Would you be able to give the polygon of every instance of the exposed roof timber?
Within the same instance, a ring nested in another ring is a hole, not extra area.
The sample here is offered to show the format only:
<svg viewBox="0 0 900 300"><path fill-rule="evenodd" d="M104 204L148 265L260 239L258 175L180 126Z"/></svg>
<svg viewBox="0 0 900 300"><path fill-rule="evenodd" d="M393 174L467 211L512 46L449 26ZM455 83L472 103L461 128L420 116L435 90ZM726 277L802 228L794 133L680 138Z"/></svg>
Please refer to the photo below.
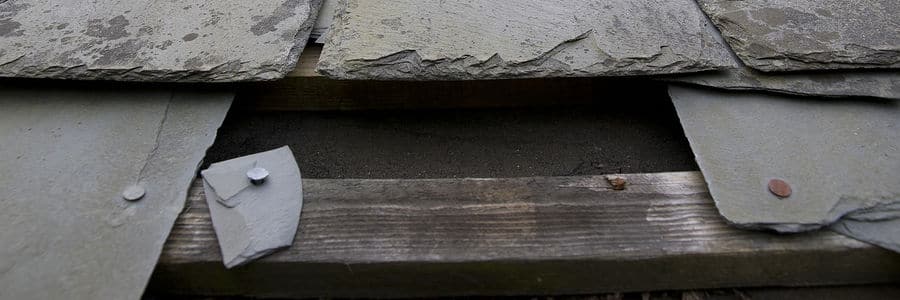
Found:
<svg viewBox="0 0 900 300"><path fill-rule="evenodd" d="M614 191L603 176L472 179L344 179L304 179L304 215L293 247L229 272L223 268L199 180L189 192L190 209L179 218L166 245L149 289L162 294L242 295L266 297L421 297L475 295L532 295L760 286L782 286L895 282L900 278L900 255L828 231L791 235L740 230L729 226L718 214L699 172L621 175L629 182L625 191Z"/></svg>

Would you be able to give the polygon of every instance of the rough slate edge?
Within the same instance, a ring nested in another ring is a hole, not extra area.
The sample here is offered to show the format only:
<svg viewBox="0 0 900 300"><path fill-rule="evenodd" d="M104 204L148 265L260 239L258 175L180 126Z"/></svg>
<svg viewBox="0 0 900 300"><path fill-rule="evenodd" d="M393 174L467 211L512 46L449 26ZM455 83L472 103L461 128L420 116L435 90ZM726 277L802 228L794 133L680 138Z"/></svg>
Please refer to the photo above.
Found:
<svg viewBox="0 0 900 300"><path fill-rule="evenodd" d="M730 43L726 42L718 27L714 26L709 29L716 40L729 50L729 56L733 62L733 67L715 71L708 71L689 74L678 74L655 77L660 81L669 82L674 82L732 90L771 92L802 96L841 97L857 96L866 97L874 97L890 99L900 99L900 70L857 70L766 73L755 70L747 66L736 54ZM707 14L707 19L712 23Z"/></svg>
<svg viewBox="0 0 900 300"><path fill-rule="evenodd" d="M890 49L888 50L881 50L880 54L870 55L875 57L884 56L890 56L894 58L894 62L890 64L877 64L869 62L860 63L849 60L845 62L825 61L815 61L814 55L819 55L823 53L828 53L839 56L839 54L830 53L834 50L815 53L807 53L814 57L805 62L803 57L799 58L788 56L780 59L747 57L740 56L741 61L755 69L764 72L787 71L818 70L830 69L835 70L883 68L895 69L900 68L900 49ZM722 2L741 3L741 1L723 0L696 0L702 10L721 31L722 26L733 25L735 30L741 29L742 25L747 25L727 19L723 19L716 15L708 12L711 10L720 10L721 8L709 3L712 2ZM732 35L722 35L729 41L727 45L739 45L745 43ZM783 66L775 66L761 63L762 60L775 61L785 64ZM747 41L747 48L751 48L755 45L751 41ZM785 14L787 10L782 7L775 8ZM783 56L784 53L779 52L775 54ZM751 1L750 3L756 3L761 1ZM791 53L794 57L799 54ZM766 47L757 44L754 46ZM753 28L757 26L745 26ZM891 30L889 27L883 30ZM728 11L725 13L730 13L734 11ZM857 56L855 60L860 60Z"/></svg>
<svg viewBox="0 0 900 300"><path fill-rule="evenodd" d="M831 98L852 97L869 97L889 99L900 99L900 71L849 71L837 73L810 73L800 74L794 73L768 74L744 68L731 70L705 72L656 78L665 82L674 82L729 90L748 91L755 91L802 96L814 96ZM762 84L760 80L770 81Z"/></svg>
<svg viewBox="0 0 900 300"><path fill-rule="evenodd" d="M894 282L900 281L900 255L827 231L793 235L781 235L740 230L726 225L716 211L699 171L651 174L625 174L631 185L623 192L612 191L603 176L466 179L388 179L304 180L304 215L293 247L235 271L222 268L199 179L194 185L189 196L191 207L176 223L148 289L156 294L233 295L265 297L420 297L478 295L539 295L727 287L770 286L800 286Z"/></svg>
<svg viewBox="0 0 900 300"><path fill-rule="evenodd" d="M123 261L124 257L117 257L108 263L117 264L121 267L104 270L106 274L128 272L115 279L122 281L114 283L102 282L103 288L91 288L99 282L80 282L84 279L73 275L66 278L77 288L64 290L67 296L88 295L121 299L137 299L150 277L154 263L162 250L164 239L169 233L171 226L165 224L173 224L186 203L179 199L186 195L203 156L214 140L216 128L220 126L233 98L233 92L208 92L158 88L144 88L128 89L95 87L106 97L121 94L125 101L139 101L143 99L127 99L128 91L139 90L138 94L153 91L169 95L161 109L160 124L151 130L156 132L156 145L149 153L146 163L140 170L141 175L137 180L145 185L149 194L134 205L119 205L111 211L106 223L111 225L123 220L131 221L116 226L141 230L142 222L153 222L164 230L156 231L145 228L144 239L153 239L155 245L140 250L152 253L143 258L144 262ZM56 91L68 90L86 94L92 85L86 87L73 85L56 86ZM17 296L26 298L59 293L52 288ZM181 138L186 135L199 141L194 143L197 147L187 148ZM40 89L41 86L20 85L7 90L19 89L27 93L31 89ZM157 153L178 157L180 161L175 162L162 158L157 158ZM98 262L84 262L83 270L74 272L89 272L91 265ZM173 183L172 178L184 179L183 183L173 185L167 184L159 185L160 182ZM128 218L135 213L147 215L152 219ZM117 190L115 195L108 196L121 202L121 196ZM136 212L130 209L141 206L145 209ZM9 296L8 291L0 290L0 294ZM175 167L185 167L185 161L188 167L176 171ZM66 270L46 270L52 273ZM98 102L113 100L101 98ZM66 287L53 287L61 290ZM35 282L39 287L42 282ZM118 246L124 250L128 247ZM4 81L3 86L9 86Z"/></svg>
<svg viewBox="0 0 900 300"><path fill-rule="evenodd" d="M869 220L885 220L889 218L896 218L898 213L896 209L900 202L888 202L888 197L884 195L879 196L885 198L879 200L883 203L878 204L874 200L864 206L839 214L835 213L835 211L847 210L846 206L851 206L855 204L862 205L849 200L850 204L842 203L844 200L837 200L834 205L828 213L814 223L794 222L796 223L776 223L756 221L757 222L737 222L732 219L725 219L730 223L738 227L749 229L761 230L774 230L787 233L813 230L835 224L832 229L836 228L841 229L846 233L852 232L851 228L841 227L839 223L843 217L853 219L857 216L859 220L863 220L867 217L878 216ZM699 93L707 93L713 95L726 96L729 94L740 95L740 93L720 91L716 91L700 88L692 88L682 87L678 85L670 85L670 93L673 88L681 89L687 91L696 91ZM894 106L898 103L894 100L882 99L870 99L869 104L876 105L881 105ZM881 243L889 242L897 243L896 238L893 242L885 238L873 238L862 235L860 236L852 237L861 240L865 239L870 242ZM689 133L685 121L685 112L678 111L690 143L694 147L700 145L695 145L695 141ZM774 101L788 99L810 101L810 99L798 98L789 98L785 96L765 96ZM871 225L855 227L865 233L870 233L874 227ZM732 212L732 218L739 216L747 220L747 216L737 213ZM766 192L759 197L774 197ZM698 163L701 167L701 172L703 163L698 157ZM761 191L765 191L764 183L760 188ZM869 197L879 198L873 195ZM858 101L866 98L859 98ZM748 101L746 100L735 100L738 101ZM798 187L794 187L795 192ZM811 99L814 101L819 99Z"/></svg>
<svg viewBox="0 0 900 300"><path fill-rule="evenodd" d="M436 80L448 81L473 80L521 79L536 78L575 77L635 77L646 76L654 74L643 74L636 71L629 73L591 74L584 71L577 72L538 68L529 72L525 75L506 75L501 71L500 75L487 73L474 76L465 72L460 73L436 72L440 74L423 74L419 72L412 73L400 70L391 70L393 76L373 76L369 74L357 74L351 75L347 68L342 63L328 64L328 60L342 61L342 54L338 51L328 51L332 48L336 48L333 42L335 36L342 34L340 30L341 26L334 27L334 23L340 23L344 16L351 0L332 0L337 2L333 19L328 31L318 39L323 39L324 49L320 55L323 59L316 64L316 72L332 79L345 80L368 80L366 79L413 81ZM708 35L700 33L702 48L707 49L714 48L708 53L701 51L701 56L698 60L702 59L707 66L693 69L680 71L680 73L688 73L715 70L725 68L725 64L731 63L727 57L731 53L725 48L726 43L708 39ZM370 62L383 67L389 65L403 69L390 62L404 60L400 56L411 52L413 59L421 59L416 51L400 51ZM692 0L691 2L699 13L700 19L706 21L699 25L709 33L715 30L713 25L705 15L698 4ZM566 40L537 58L546 56L562 46L582 39L581 36L570 40ZM465 61L472 57L465 56L461 58L451 59L451 64L457 61ZM496 55L489 59L474 65L490 64ZM447 64L449 66L442 66L447 70L453 70L460 67ZM433 65L440 67L446 63L442 62ZM422 70L430 67L426 67L419 66ZM487 67L485 71L492 69Z"/></svg>
<svg viewBox="0 0 900 300"><path fill-rule="evenodd" d="M99 69L87 69L83 70L79 67L64 68L58 72L50 74L23 76L17 72L8 72L3 70L3 66L15 62L15 60L0 65L0 78L36 78L59 79L90 80L138 81L155 82L226 82L249 81L272 81L281 79L294 70L298 60L308 40L319 13L323 0L305 0L310 2L310 14L302 24L295 37L295 42L285 60L277 72L277 76L271 78L247 77L236 73L231 77L223 79L208 77L210 70L203 71L171 70ZM0 5L7 3L0 0ZM154 78L148 81L146 77Z"/></svg>

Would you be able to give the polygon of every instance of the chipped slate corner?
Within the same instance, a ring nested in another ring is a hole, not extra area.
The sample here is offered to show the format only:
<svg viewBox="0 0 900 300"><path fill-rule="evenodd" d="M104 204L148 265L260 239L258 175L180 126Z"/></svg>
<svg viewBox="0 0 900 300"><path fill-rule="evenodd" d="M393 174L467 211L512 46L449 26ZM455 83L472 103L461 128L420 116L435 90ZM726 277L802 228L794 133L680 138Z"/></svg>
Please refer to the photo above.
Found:
<svg viewBox="0 0 900 300"><path fill-rule="evenodd" d="M316 19L322 0L239 1L203 1L199 0L138 2L123 0L101 1L79 0L49 0L45 1L7 1L0 4L0 77L14 77L146 81L211 82L272 80L280 78L293 70Z"/></svg>
<svg viewBox="0 0 900 300"><path fill-rule="evenodd" d="M0 223L0 299L139 299L175 220L184 207L187 192L200 162L213 141L233 98L232 92L191 91L162 88L139 88L121 89L93 86L89 88L58 85L51 89L34 86L28 87L4 85L0 90L0 171Z"/></svg>
<svg viewBox="0 0 900 300"><path fill-rule="evenodd" d="M836 231L896 250L900 237L893 226L900 218L900 129L900 101L851 98L841 100L770 95L754 93L732 93L671 86L670 93L698 163L709 186L710 192L721 214L732 223L740 227L772 229L781 232L795 232L811 230L831 225ZM774 179L782 179L789 185L787 190L778 191L769 184Z"/></svg>
<svg viewBox="0 0 900 300"><path fill-rule="evenodd" d="M330 29L317 71L324 75L339 79L459 80L482 79L548 77L618 76L680 73L719 69L730 65L727 49L713 39L706 28L708 21L691 0L661 1L652 0L603 2L589 1L530 0L513 2L480 0L471 2L342 0L336 17ZM678 20L663 16L678 15Z"/></svg>
<svg viewBox="0 0 900 300"><path fill-rule="evenodd" d="M202 171L204 189L213 224L219 243L224 263L227 268L237 267L292 245L299 223L302 206L302 188L301 175L291 150L286 146L277 149L213 164L206 170Z"/></svg>

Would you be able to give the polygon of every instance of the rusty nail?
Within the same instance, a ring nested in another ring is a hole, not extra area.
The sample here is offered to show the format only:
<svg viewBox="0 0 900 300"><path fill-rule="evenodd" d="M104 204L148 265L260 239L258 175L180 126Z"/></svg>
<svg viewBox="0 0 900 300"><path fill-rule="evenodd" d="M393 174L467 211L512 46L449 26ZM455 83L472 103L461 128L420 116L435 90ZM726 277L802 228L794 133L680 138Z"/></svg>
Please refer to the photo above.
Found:
<svg viewBox="0 0 900 300"><path fill-rule="evenodd" d="M770 192L780 198L785 198L790 197L792 193L792 189L790 185L786 182L780 179L771 179L768 183L768 188Z"/></svg>

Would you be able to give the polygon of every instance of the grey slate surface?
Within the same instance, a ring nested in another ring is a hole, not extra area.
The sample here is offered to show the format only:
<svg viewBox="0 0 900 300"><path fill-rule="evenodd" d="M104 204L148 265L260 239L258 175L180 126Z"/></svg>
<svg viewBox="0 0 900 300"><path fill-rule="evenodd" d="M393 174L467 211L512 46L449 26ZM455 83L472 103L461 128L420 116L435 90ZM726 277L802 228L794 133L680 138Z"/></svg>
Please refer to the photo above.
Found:
<svg viewBox="0 0 900 300"><path fill-rule="evenodd" d="M735 93L670 86L670 93L687 136L720 213L733 224L743 227L772 229L784 232L811 230L831 224L847 214L856 215L866 212L871 217L875 213L882 221L900 218L898 211L885 208L900 204L900 100L818 99L748 93ZM794 194L782 200L768 192L766 183L773 178L783 179L791 185Z"/></svg>
<svg viewBox="0 0 900 300"><path fill-rule="evenodd" d="M342 0L339 4L339 11L328 35L317 71L327 76L342 79L386 79L425 80L600 76L660 74L692 72L716 69L729 64L727 48L713 40L711 26L693 0L619 0L615 1L559 0L498 1L490 0L430 1L408 0L386 1Z"/></svg>
<svg viewBox="0 0 900 300"><path fill-rule="evenodd" d="M229 268L239 266L283 248L288 247L292 244L299 224L302 205L302 185L300 172L290 147L285 146L277 149L212 164L207 170L202 171L205 195L225 266ZM246 175L247 171L256 167L265 168L270 174L263 184L252 185Z"/></svg>
<svg viewBox="0 0 900 300"><path fill-rule="evenodd" d="M829 227L830 229L845 235L880 246L884 248L892 250L896 252L900 252L900 216L900 202L896 202L891 204L853 213L845 216L838 222Z"/></svg>
<svg viewBox="0 0 900 300"><path fill-rule="evenodd" d="M174 91L170 89L131 88L125 89L54 87L23 88L4 85L0 90L0 213L0 299L139 299L155 265L176 217L184 208L187 191L207 148L211 145L234 96L228 92ZM146 192L142 199L130 203L123 199L123 190L134 184L142 186Z"/></svg>
<svg viewBox="0 0 900 300"><path fill-rule="evenodd" d="M896 0L747 0L743 1L725 0L697 0L723 34L738 56L750 67L764 71L782 71L873 68L900 68L900 6Z"/></svg>
<svg viewBox="0 0 900 300"><path fill-rule="evenodd" d="M47 0L41 1L9 0L0 2L0 77L17 77L154 81L225 81L270 80L282 77L293 69L311 31L321 0L275 0L253 1L227 0L212 1L192 0L179 1L77 0Z"/></svg>
<svg viewBox="0 0 900 300"><path fill-rule="evenodd" d="M687 83L733 90L761 90L773 92L808 96L841 97L855 96L874 97L893 99L900 99L900 70L845 70L825 72L763 72L755 70L747 66L732 52L730 56L733 62L731 66L722 70L685 74L668 75L660 77L665 81ZM714 36L719 43L726 43L717 30Z"/></svg>
<svg viewBox="0 0 900 300"><path fill-rule="evenodd" d="M724 70L672 76L664 78L665 81L687 83L733 90L744 90L748 91L757 90L797 95L831 97L848 97L852 96L873 97L892 99L900 99L900 71L896 70L880 71L843 71L823 73L767 73L756 71L744 66Z"/></svg>

